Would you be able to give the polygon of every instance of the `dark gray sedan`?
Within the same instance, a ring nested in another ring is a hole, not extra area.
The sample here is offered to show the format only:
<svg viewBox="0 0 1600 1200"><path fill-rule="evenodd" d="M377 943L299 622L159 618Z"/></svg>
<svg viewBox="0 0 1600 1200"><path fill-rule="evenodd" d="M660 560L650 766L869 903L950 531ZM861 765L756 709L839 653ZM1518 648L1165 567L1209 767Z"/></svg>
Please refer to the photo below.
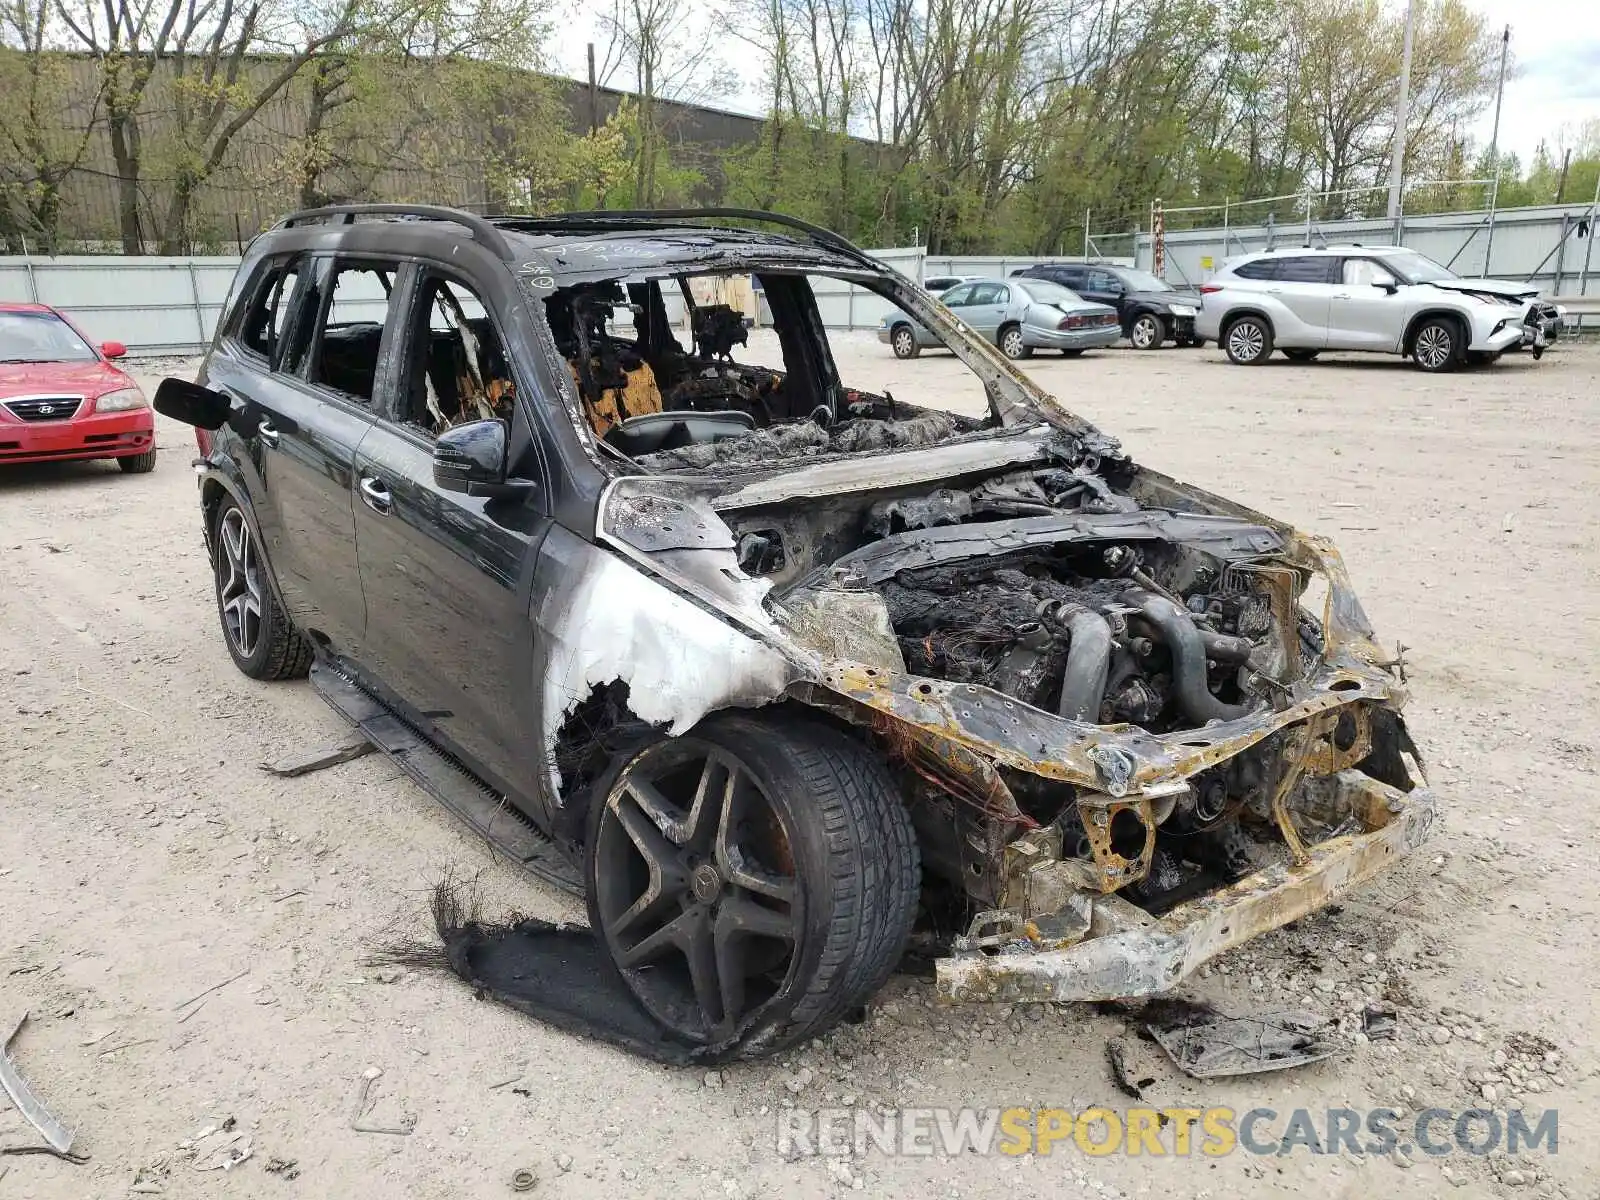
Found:
<svg viewBox="0 0 1600 1200"><path fill-rule="evenodd" d="M1114 345L1121 335L1116 309L1084 300L1064 286L1040 279L974 279L949 289L939 299L978 334L995 343L1008 358L1029 358L1036 349L1057 349L1072 357L1088 349ZM884 316L877 331L878 340L891 346L897 358L914 358L923 348L940 347L940 339L898 308Z"/></svg>

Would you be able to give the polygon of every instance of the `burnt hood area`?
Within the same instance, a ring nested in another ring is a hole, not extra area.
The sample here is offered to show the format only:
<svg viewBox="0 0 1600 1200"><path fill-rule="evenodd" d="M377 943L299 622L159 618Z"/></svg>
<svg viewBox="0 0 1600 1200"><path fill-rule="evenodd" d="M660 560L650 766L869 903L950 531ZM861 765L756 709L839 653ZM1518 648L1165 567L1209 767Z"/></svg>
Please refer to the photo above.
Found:
<svg viewBox="0 0 1600 1200"><path fill-rule="evenodd" d="M1287 545L1279 529L1238 517L1140 506L1137 468L1123 460L1100 462L1089 458L884 494L869 492L723 514L735 533L740 564L749 573L773 581L772 604L800 637L826 654L896 672L990 687L1031 706L1088 725L1134 724L1156 734L1236 719L1263 707L1311 668L1322 648L1318 624L1293 603L1306 578L1282 558Z"/></svg>

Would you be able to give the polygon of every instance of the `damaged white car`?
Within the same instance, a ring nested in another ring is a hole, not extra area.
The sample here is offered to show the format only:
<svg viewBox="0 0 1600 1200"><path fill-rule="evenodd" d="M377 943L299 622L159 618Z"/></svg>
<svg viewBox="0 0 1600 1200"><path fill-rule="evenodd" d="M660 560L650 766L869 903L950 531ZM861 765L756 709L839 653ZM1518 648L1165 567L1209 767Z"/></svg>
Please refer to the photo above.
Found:
<svg viewBox="0 0 1600 1200"><path fill-rule="evenodd" d="M784 217L741 212L607 213L488 220L449 209L353 206L296 214L251 245L198 384L169 379L155 406L198 427L201 501L225 641L238 667L257 679L304 675L426 789L532 872L586 895L593 931L529 970L472 957L500 933L450 948L456 970L512 1002L542 977L526 1009L676 1060L751 1057L819 1033L865 1002L916 941L937 946L937 989L948 1000L1082 1000L1157 994L1231 946L1306 914L1389 866L1427 836L1435 808L1402 718L1404 666L1380 648L1331 544L1135 464L1113 440L1064 409L933 299L840 238ZM872 290L937 334L969 370L970 403L839 379L811 282L822 277Z"/></svg>

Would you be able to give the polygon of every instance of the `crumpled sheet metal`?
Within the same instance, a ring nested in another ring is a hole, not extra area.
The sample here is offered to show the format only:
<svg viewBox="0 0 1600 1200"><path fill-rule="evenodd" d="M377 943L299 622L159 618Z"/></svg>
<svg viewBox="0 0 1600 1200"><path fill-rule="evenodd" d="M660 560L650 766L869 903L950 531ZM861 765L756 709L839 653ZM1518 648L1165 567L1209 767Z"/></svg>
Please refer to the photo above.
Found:
<svg viewBox="0 0 1600 1200"><path fill-rule="evenodd" d="M1287 1010L1234 1017L1193 1005L1171 1004L1144 1015L1143 1027L1180 1069L1196 1079L1210 1079L1267 1072L1312 1063L1332 1056L1339 1047L1326 1037L1327 1019L1302 1010Z"/></svg>
<svg viewBox="0 0 1600 1200"><path fill-rule="evenodd" d="M1310 847L1305 865L1280 864L1258 871L1228 887L1182 904L1148 925L1115 930L1066 949L1016 951L991 955L977 953L939 959L936 964L936 993L942 1000L1023 1002L1108 1000L1156 995L1174 988L1210 959L1269 930L1283 926L1327 905L1331 900L1384 871L1430 836L1436 816L1436 797L1425 788L1405 793L1349 770L1339 780L1369 806L1388 810L1393 819L1371 832L1336 837Z"/></svg>
<svg viewBox="0 0 1600 1200"><path fill-rule="evenodd" d="M1237 720L1167 735L1153 735L1135 726L1093 726L1046 713L987 687L891 673L862 664L833 662L821 671L824 685L854 701L972 749L1008 767L1117 796L1137 794L1149 786L1192 775L1235 756L1281 728L1356 701L1390 701L1404 694L1377 668L1332 668L1315 677L1296 702L1279 711L1261 709Z"/></svg>

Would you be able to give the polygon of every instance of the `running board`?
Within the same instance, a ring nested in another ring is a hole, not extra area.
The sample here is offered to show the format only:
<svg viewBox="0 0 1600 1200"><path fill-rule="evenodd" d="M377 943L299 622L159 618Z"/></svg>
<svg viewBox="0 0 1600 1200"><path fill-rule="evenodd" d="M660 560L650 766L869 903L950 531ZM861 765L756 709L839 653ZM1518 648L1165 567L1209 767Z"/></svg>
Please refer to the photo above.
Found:
<svg viewBox="0 0 1600 1200"><path fill-rule="evenodd" d="M585 891L577 868L520 811L429 741L341 670L338 664L319 654L310 669L310 681L319 694L425 791L491 846L532 875L581 898Z"/></svg>

